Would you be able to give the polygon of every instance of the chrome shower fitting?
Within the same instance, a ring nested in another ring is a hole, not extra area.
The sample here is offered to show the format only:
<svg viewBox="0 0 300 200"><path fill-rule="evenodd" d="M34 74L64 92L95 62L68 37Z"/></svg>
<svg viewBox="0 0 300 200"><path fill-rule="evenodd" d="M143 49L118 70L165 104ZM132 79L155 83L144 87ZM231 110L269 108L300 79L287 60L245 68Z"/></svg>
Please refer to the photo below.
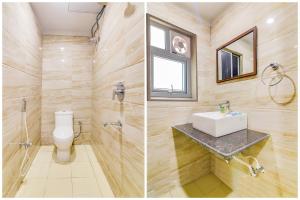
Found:
<svg viewBox="0 0 300 200"><path fill-rule="evenodd" d="M114 126L119 129L123 128L122 127L122 124L120 120L116 121L118 122L107 122L103 124L104 126L105 127L109 125Z"/></svg>
<svg viewBox="0 0 300 200"><path fill-rule="evenodd" d="M26 112L27 103L25 98L23 98L22 101L22 107L21 112Z"/></svg>
<svg viewBox="0 0 300 200"><path fill-rule="evenodd" d="M245 156L241 155L241 156L243 159L239 158L236 156L232 156L232 159L243 165L247 167L251 176L256 177L258 174L266 172L265 171L265 170L263 166L258 162L257 158L256 158L253 156ZM250 159L254 161L255 162L252 162L256 164L250 164L249 161L245 161L244 159L246 159L250 160ZM228 161L227 162L228 164Z"/></svg>
<svg viewBox="0 0 300 200"><path fill-rule="evenodd" d="M19 143L20 147L25 147L23 148L27 149L32 146L32 142L21 142L23 143Z"/></svg>
<svg viewBox="0 0 300 200"><path fill-rule="evenodd" d="M78 121L79 127L79 131L77 134L75 131L74 138L75 139L76 139L81 135L82 131L82 122L80 121ZM74 120L73 122L73 127L74 125Z"/></svg>
<svg viewBox="0 0 300 200"><path fill-rule="evenodd" d="M112 99L113 100L114 100L116 95L117 95L119 101L122 102L124 100L125 92L125 87L123 83L124 82L119 82L114 86L117 87L113 90Z"/></svg>

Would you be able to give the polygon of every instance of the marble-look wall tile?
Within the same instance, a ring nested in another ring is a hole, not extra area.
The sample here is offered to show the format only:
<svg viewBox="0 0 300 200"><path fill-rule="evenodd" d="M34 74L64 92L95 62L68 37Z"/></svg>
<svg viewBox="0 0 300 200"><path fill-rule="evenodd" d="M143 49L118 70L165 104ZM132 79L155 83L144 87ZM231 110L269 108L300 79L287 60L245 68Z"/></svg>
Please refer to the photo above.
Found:
<svg viewBox="0 0 300 200"><path fill-rule="evenodd" d="M197 35L197 46L198 96L198 102L175 102L153 101L148 101L148 114L147 118L148 124L147 161L148 167L148 196L153 197L159 197L169 191L176 187L189 183L210 172L210 153L186 137L173 132L171 128L174 125L186 123L190 121L193 112L205 111L212 108L208 106L213 91L208 91L207 78L205 74L212 74L210 67L211 63L210 52L210 28L209 24L200 18L189 13L172 3L148 3L147 10L148 13L177 26L194 33Z"/></svg>
<svg viewBox="0 0 300 200"><path fill-rule="evenodd" d="M36 19L32 10L28 3L2 3L3 13L2 12L3 21L2 29L3 33L3 47L2 74L3 78L2 83L3 92L2 97L2 130L3 174L3 197L14 196L20 185L22 180L20 173L21 163L24 157L25 152L24 148L19 146L19 142L25 142L24 114L21 111L23 99L25 98L27 103L26 117L29 133L29 137L33 144L29 151L30 158L27 162L27 165L30 165L40 145L41 123L41 88L42 54L41 49L42 37Z"/></svg>
<svg viewBox="0 0 300 200"><path fill-rule="evenodd" d="M54 112L60 110L72 110L74 113L74 131L78 133L79 129L78 121L82 121L82 135L78 138L76 142L86 142L91 132L91 78L94 47L87 37L59 36L53 36L47 35L43 37L43 60L42 83L42 131L42 144L52 144L53 142L52 135L54 128L55 121Z"/></svg>
<svg viewBox="0 0 300 200"><path fill-rule="evenodd" d="M133 3L135 9L131 16L125 17L124 12L128 3L108 3L104 13L100 33L100 40L95 55L95 63L93 66L92 86L93 84L92 101L92 138L93 148L109 182L115 195L119 197L144 197L144 91L144 3ZM124 101L121 103L116 99L112 101L112 93L115 84L120 81L123 81L126 88ZM110 126L102 127L105 122L117 121L121 119L123 126L122 131Z"/></svg>
<svg viewBox="0 0 300 200"><path fill-rule="evenodd" d="M248 113L248 128L259 131L265 132L271 134L271 138L262 146L255 146L248 151L252 152L256 152L258 160L265 166L266 173L256 178L248 176L247 172L234 164L227 166L216 158L212 158L212 171L217 176L233 190L236 197L297 197L297 96L289 105L278 105L271 100L268 94L268 88L261 83L260 76L264 68L270 63L275 61L283 65L286 74L290 76L294 81L297 87L298 58L297 47L297 3L234 3L212 23L211 40L211 55L215 57L215 49L241 33L257 25L258 33L258 75L248 80L241 80L229 83L221 84L216 84L213 75L211 78L210 90L214 91L215 101L212 101L213 104L227 100L231 102L232 109ZM291 85L289 81L284 80L276 87L277 91L276 98L289 98ZM274 23L270 24L266 23L267 18L274 17ZM215 74L215 59L212 67Z"/></svg>
<svg viewBox="0 0 300 200"><path fill-rule="evenodd" d="M148 195L153 196L160 196L168 191L177 184L182 185L192 180L193 177L198 178L205 173L212 172L233 190L232 197L297 197L297 97L289 104L284 106L273 103L268 95L268 89L260 81L260 76L263 70L269 63L276 61L283 65L286 73L293 79L297 88L297 64L298 60L297 49L297 3L234 3L211 24L211 26L189 13L184 12L174 5L165 3L148 3L148 12L156 16L197 34L198 88L198 102L191 103L173 102L148 102ZM176 136L171 131L170 126L177 124L190 122L192 112L215 111L217 104L226 100L230 100L232 109L248 113L248 127L254 130L261 131L271 134L271 138L267 142L256 145L245 152L256 156L266 169L266 173L256 178L250 177L246 169L233 162L229 165L212 155L207 157L204 149L202 154L196 151L201 156L193 157L192 144L187 147L186 154L178 154L184 147L179 140L175 140ZM216 66L215 53L216 49L238 35L254 26L258 27L258 75L255 77L222 84L216 84ZM176 156L177 163L181 160L192 163L207 158L210 164L201 163L202 171L198 169L199 174L179 179L179 173L174 172L183 172L177 164L173 161ZM277 97L281 99L288 98L291 90L291 83L286 80L276 87L277 91ZM272 25L265 22L269 17L273 17L275 21Z"/></svg>

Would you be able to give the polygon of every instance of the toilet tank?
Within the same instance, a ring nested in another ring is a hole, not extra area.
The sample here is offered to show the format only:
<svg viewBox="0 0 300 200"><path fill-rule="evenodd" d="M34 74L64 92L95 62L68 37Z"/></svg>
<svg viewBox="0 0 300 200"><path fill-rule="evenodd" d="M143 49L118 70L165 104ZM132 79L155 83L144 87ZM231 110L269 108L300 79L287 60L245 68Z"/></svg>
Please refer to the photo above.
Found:
<svg viewBox="0 0 300 200"><path fill-rule="evenodd" d="M59 111L55 112L55 127L73 127L73 112L71 111Z"/></svg>

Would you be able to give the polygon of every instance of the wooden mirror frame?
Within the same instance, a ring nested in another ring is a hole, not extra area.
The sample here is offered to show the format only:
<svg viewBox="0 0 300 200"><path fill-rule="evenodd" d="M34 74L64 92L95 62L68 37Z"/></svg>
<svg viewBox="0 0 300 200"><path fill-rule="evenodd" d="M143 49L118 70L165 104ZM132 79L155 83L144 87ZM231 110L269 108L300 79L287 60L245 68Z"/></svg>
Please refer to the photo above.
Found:
<svg viewBox="0 0 300 200"><path fill-rule="evenodd" d="M237 79L245 78L246 77L253 76L257 75L257 28L256 26L239 35L230 41L223 45L217 49L216 50L216 82L219 83L220 83ZM237 41L250 33L253 33L253 72L245 74L240 75L235 77L222 80L219 80L219 76L218 61L218 51Z"/></svg>

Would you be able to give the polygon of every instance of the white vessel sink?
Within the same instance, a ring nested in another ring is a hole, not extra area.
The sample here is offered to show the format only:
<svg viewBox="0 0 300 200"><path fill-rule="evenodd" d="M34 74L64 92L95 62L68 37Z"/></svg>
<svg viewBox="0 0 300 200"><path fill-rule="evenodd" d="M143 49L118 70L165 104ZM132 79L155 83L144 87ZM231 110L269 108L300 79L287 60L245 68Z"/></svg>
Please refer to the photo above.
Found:
<svg viewBox="0 0 300 200"><path fill-rule="evenodd" d="M192 124L193 128L197 129L203 132L213 136L215 137L219 137L225 135L238 131L245 129L247 129L247 115L246 113L236 112L232 112L228 114L224 114L219 112L206 112L204 113L194 113L192 117Z"/></svg>

